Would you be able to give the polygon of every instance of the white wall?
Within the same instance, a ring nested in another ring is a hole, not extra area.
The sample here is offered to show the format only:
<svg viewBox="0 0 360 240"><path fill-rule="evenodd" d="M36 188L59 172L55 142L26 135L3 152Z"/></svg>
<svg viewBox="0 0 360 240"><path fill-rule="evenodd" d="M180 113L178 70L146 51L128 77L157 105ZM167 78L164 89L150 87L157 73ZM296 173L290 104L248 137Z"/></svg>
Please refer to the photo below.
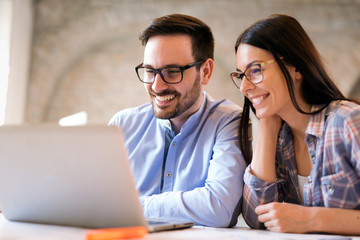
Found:
<svg viewBox="0 0 360 240"><path fill-rule="evenodd" d="M32 4L32 0L10 0L10 4L12 9L11 18L12 16L11 26L10 62L8 86L6 101L5 116L5 124L20 124L24 122L24 114L26 99L30 54L30 50L32 35L32 25L33 21Z"/></svg>
<svg viewBox="0 0 360 240"><path fill-rule="evenodd" d="M12 11L12 0L1 0L0 3L0 125L3 125L5 121L5 113L6 99L8 82L9 64L10 40L10 35Z"/></svg>

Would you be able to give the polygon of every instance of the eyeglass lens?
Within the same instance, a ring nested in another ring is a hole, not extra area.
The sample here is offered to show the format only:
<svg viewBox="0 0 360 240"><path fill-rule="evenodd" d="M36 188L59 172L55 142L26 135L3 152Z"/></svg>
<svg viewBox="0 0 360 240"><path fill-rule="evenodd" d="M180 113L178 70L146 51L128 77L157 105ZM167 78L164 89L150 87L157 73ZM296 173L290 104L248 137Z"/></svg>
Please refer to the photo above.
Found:
<svg viewBox="0 0 360 240"><path fill-rule="evenodd" d="M138 68L138 74L140 78L143 82L150 83L154 82L155 76L156 74L160 74L160 75L165 82L170 83L174 83L181 82L182 78L182 72L179 67L170 67L168 68L164 68L159 70L150 68Z"/></svg>
<svg viewBox="0 0 360 240"><path fill-rule="evenodd" d="M257 64L251 66L246 69L244 74L243 74L236 72L232 73L231 76L234 82L237 87L240 87L241 83L245 76L248 81L255 84L261 82L263 78L262 69L261 71L261 66Z"/></svg>

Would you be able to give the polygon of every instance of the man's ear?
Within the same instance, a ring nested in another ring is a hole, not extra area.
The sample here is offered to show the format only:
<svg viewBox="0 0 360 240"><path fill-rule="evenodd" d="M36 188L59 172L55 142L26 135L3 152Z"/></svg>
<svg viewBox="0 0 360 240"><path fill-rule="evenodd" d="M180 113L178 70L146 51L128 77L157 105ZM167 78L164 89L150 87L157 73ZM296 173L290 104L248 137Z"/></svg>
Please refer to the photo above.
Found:
<svg viewBox="0 0 360 240"><path fill-rule="evenodd" d="M208 58L202 65L200 72L201 74L201 82L203 85L207 85L209 82L213 72L214 66L214 61L210 58Z"/></svg>

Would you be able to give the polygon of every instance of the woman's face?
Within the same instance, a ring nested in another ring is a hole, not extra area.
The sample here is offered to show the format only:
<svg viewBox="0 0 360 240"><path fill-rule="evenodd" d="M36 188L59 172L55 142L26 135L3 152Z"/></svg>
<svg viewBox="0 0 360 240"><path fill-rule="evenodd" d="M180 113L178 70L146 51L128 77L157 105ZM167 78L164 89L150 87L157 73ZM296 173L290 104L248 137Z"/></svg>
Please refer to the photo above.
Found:
<svg viewBox="0 0 360 240"><path fill-rule="evenodd" d="M263 79L260 83L254 84L249 81L244 76L240 86L240 91L251 101L253 106L256 110L256 114L258 118L263 118L278 115L281 117L293 109L295 109L291 101L285 78L281 70L276 61L266 64L261 67L263 76ZM237 66L237 72L243 73L251 64L260 64L274 59L273 55L269 52L263 49L246 44L240 44L236 54ZM288 70L293 79L298 77L294 67L287 66Z"/></svg>

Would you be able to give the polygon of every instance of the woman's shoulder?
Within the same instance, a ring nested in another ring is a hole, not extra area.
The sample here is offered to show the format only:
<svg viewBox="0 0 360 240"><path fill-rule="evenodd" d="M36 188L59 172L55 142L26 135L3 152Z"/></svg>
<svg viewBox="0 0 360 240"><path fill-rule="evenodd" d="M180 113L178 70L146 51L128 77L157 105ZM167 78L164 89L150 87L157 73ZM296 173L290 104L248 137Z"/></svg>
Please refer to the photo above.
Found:
<svg viewBox="0 0 360 240"><path fill-rule="evenodd" d="M356 128L360 128L360 105L354 102L349 101L345 100L341 100L337 101L334 101L330 103L327 109L326 118L328 123L333 123L330 125L342 125L340 126L348 125L352 125Z"/></svg>
<svg viewBox="0 0 360 240"><path fill-rule="evenodd" d="M354 102L345 100L337 100L339 101L334 101L330 103L328 109L327 113L330 114L334 114L338 116L338 117L342 117L347 118L351 116L359 116L360 118L360 105Z"/></svg>

